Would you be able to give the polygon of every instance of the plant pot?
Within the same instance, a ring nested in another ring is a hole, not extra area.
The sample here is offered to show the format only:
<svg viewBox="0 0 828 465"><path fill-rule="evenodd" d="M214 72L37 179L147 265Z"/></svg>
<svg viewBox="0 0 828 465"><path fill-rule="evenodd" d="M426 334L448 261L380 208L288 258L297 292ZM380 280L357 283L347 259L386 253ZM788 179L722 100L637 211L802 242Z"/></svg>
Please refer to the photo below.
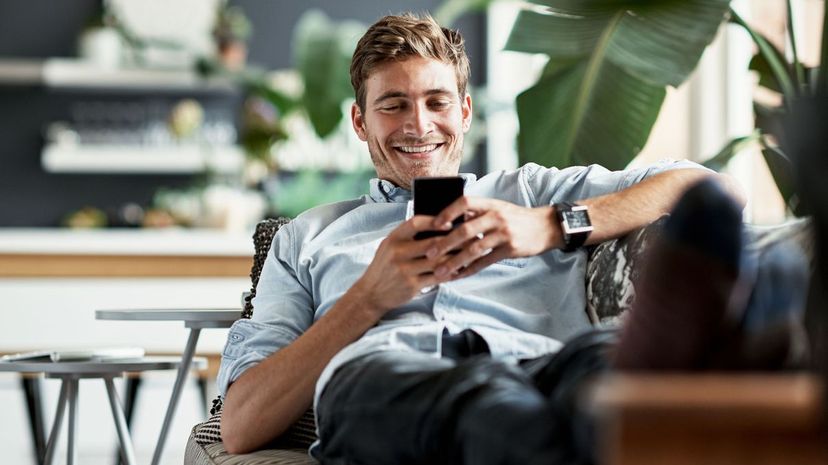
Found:
<svg viewBox="0 0 828 465"><path fill-rule="evenodd" d="M218 50L219 58L224 67L233 71L240 71L245 67L247 56L247 45L241 41L223 41L218 44Z"/></svg>

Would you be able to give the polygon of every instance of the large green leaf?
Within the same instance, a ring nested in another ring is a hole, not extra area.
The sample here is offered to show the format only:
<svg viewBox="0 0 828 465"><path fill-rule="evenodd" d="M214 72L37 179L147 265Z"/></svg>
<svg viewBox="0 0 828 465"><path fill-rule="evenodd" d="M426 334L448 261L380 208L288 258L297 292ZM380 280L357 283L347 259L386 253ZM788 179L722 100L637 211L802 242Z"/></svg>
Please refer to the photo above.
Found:
<svg viewBox="0 0 828 465"><path fill-rule="evenodd" d="M755 101L753 102L754 114L754 126L762 131L763 134L771 135L778 141L784 140L784 121L787 114L786 110L784 106L769 106Z"/></svg>
<svg viewBox="0 0 828 465"><path fill-rule="evenodd" d="M778 51L766 38L751 27L736 11L730 8L730 22L741 26L750 36L753 41L757 46L760 54L764 55L765 60L781 90L784 97L789 102L798 95L799 91L797 87L795 78L792 80L787 69L789 65L784 57L780 57Z"/></svg>
<svg viewBox="0 0 828 465"><path fill-rule="evenodd" d="M759 76L759 85L780 93L784 92L782 86L774 73L772 68L766 56L761 53L757 53L752 58L749 64L749 69L756 72ZM783 53L775 47L771 47L778 59L784 66L791 81L797 82L796 70L792 64L787 62ZM802 67L803 79L805 89L809 89L814 81L811 77L817 68L810 67L799 65Z"/></svg>
<svg viewBox="0 0 828 465"><path fill-rule="evenodd" d="M505 49L533 53L545 53L553 60L578 56L589 61L593 55L598 55L630 73L653 84L678 86L695 67L705 48L713 39L728 10L729 0L602 1L546 0L539 2L549 6L547 10L527 9L520 11Z"/></svg>
<svg viewBox="0 0 828 465"><path fill-rule="evenodd" d="M315 132L321 137L325 137L335 130L342 118L342 102L354 96L351 88L349 70L351 57L357 41L365 28L357 22L348 22L334 23L318 10L309 10L300 19L296 27L294 37L294 50L296 65L302 77L305 88L302 101Z"/></svg>
<svg viewBox="0 0 828 465"><path fill-rule="evenodd" d="M550 62L537 84L517 97L517 107L521 130L518 139L520 163L534 162L547 166L564 166L579 164L599 163L610 169L622 169L640 150L646 141L664 98L665 90L663 86L656 86L643 81L606 60L591 62L575 61L568 64Z"/></svg>
<svg viewBox="0 0 828 465"><path fill-rule="evenodd" d="M518 139L519 157L522 162L534 161L549 166L596 163L620 169L636 156L647 140L664 98L666 85L678 86L692 72L706 47L713 39L728 10L728 0L534 0L549 7L526 8L520 12L506 45L507 50L547 54L550 60L540 80L517 99L517 108L521 128Z"/></svg>
<svg viewBox="0 0 828 465"><path fill-rule="evenodd" d="M520 10L505 47L506 50L533 53L545 53L554 61L562 59L588 56L595 48L613 15L602 12L585 14L578 17L573 17L554 14L543 14L533 10Z"/></svg>
<svg viewBox="0 0 828 465"><path fill-rule="evenodd" d="M762 153L774 180L783 198L792 211L796 212L799 208L798 201L796 195L795 183L792 163L786 154L777 146L771 145L762 138Z"/></svg>
<svg viewBox="0 0 828 465"><path fill-rule="evenodd" d="M449 27L453 25L457 19L468 12L485 11L494 0L446 0L439 6L433 16L439 24Z"/></svg>
<svg viewBox="0 0 828 465"><path fill-rule="evenodd" d="M703 165L716 171L720 171L731 161L733 157L737 155L746 148L758 140L762 136L758 130L754 130L754 132L749 135L735 138L730 141L715 155L704 162Z"/></svg>

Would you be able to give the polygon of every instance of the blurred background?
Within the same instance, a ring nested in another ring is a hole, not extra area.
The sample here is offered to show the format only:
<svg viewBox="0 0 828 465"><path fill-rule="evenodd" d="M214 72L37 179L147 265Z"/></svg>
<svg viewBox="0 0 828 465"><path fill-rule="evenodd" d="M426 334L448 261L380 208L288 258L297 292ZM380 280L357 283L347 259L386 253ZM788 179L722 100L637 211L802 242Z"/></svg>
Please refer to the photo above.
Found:
<svg viewBox="0 0 828 465"><path fill-rule="evenodd" d="M367 26L384 14L423 10L463 33L471 62L475 120L467 137L462 170L480 175L534 161L551 167L598 162L614 169L651 163L666 158L694 160L735 176L749 195L745 221L772 225L808 213L792 189L788 161L778 146L787 93L807 90L809 73L818 68L825 2L821 0L734 0L705 15L695 1L644 2L649 9L629 18L653 14L676 21L659 31L671 37L648 34L647 23L625 22L630 43L613 43L607 50L589 41L602 33L566 24L567 16L551 14L558 0L544 1L553 8L507 0L283 0L1 0L0 5L0 354L45 348L138 345L153 353L179 353L187 336L181 325L96 321L93 310L103 308L238 307L240 293L248 288L253 225L266 216L294 216L315 205L365 194L374 173L366 147L353 135L347 113L353 98L347 69L354 45ZM116 441L100 387L81 388L80 452L83 463L110 463ZM17 378L0 376L1 449L11 453L8 463L34 463L33 443ZM139 462L150 457L172 380L162 375L145 382L133 429ZM185 392L163 462L180 463L189 428L204 417L204 402L195 386ZM208 330L203 336L198 352L210 358L212 368L200 377L212 383L226 330ZM584 80L581 64L599 59L604 75ZM51 412L57 396L56 386L46 385L45 412ZM572 99L587 94L596 96L587 104ZM646 55L666 43L669 53Z"/></svg>
<svg viewBox="0 0 828 465"><path fill-rule="evenodd" d="M369 158L342 115L349 105L348 60L360 33L381 14L408 9L421 12L437 8L438 1L386 2L381 7L370 1L342 2L193 1L105 2L99 0L62 2L11 0L0 4L0 148L2 163L0 174L0 226L48 227L61 226L186 226L246 229L268 213L292 216L315 204L362 194L373 172ZM477 13L462 20L473 64L474 85L485 83L485 15ZM468 155L468 170L485 172L484 155Z"/></svg>
<svg viewBox="0 0 828 465"><path fill-rule="evenodd" d="M346 66L354 43L364 28L382 14L404 10L430 11L464 33L472 65L472 88L478 120L467 144L464 170L479 173L514 167L534 156L518 157L515 97L537 81L548 56L503 50L521 5L510 1L420 1L410 2L328 1L292 2L193 0L135 2L90 0L62 2L7 0L0 4L0 196L0 226L39 227L146 227L179 226L247 229L263 216L294 215L315 204L361 194L373 172L364 146L353 136L346 116L351 99ZM723 25L691 74L680 85L667 87L666 99L656 107L657 120L635 151L637 164L665 158L711 159L732 138L749 135L754 127L754 100L759 76L748 67L756 48L746 33L735 27ZM775 188L757 144L746 145L726 168L740 179L752 198L746 219L762 223L778 222L786 216L786 204ZM784 53L787 47L785 2L776 0L737 0L730 4ZM822 0L792 1L802 63L817 63ZM624 154L615 165L622 168L631 158ZM606 161L597 155L593 161L575 158L572 162Z"/></svg>

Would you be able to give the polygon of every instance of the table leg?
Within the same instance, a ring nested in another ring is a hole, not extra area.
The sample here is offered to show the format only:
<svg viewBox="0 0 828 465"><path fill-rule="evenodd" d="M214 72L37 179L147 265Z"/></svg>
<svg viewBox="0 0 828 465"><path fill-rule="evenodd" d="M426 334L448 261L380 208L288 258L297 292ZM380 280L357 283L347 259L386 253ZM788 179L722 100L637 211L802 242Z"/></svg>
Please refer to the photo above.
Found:
<svg viewBox="0 0 828 465"><path fill-rule="evenodd" d="M74 465L77 460L76 441L77 419L78 389L79 379L74 377L68 379L69 384L68 397L68 407L69 411L68 422L67 453L67 465Z"/></svg>
<svg viewBox="0 0 828 465"><path fill-rule="evenodd" d="M200 333L200 328L192 328L182 357L182 361L178 371L172 394L167 409L162 427L152 460L151 465L158 465L161 457L172 418L177 406L184 383L191 367L192 360Z"/></svg>
<svg viewBox="0 0 828 465"><path fill-rule="evenodd" d="M26 404L35 453L37 465L42 465L45 452L45 437L42 408L43 402L42 402L40 378L26 374L21 374L21 382L26 398Z"/></svg>
<svg viewBox="0 0 828 465"><path fill-rule="evenodd" d="M141 373L131 373L125 377L123 406L123 410L126 422L127 430L131 432L134 409L138 393L142 380ZM114 456L114 465L126 465L122 458L120 447Z"/></svg>
<svg viewBox="0 0 828 465"><path fill-rule="evenodd" d="M131 437L127 426L125 417L113 383L112 377L105 377L104 380L113 416L121 447L121 454L123 461L126 465L134 465L136 462Z"/></svg>
<svg viewBox="0 0 828 465"><path fill-rule="evenodd" d="M51 465L58 440L63 418L66 408L67 398L69 386L69 381L66 379L62 379L59 398L51 431L48 438L43 461L44 465Z"/></svg>

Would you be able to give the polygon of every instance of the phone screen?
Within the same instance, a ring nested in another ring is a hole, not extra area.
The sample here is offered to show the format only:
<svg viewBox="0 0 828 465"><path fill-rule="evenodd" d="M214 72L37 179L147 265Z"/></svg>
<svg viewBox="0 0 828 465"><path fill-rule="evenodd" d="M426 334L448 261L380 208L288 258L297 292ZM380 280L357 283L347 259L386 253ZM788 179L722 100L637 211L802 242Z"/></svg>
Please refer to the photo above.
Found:
<svg viewBox="0 0 828 465"><path fill-rule="evenodd" d="M414 214L435 216L457 199L463 195L464 182L462 177L455 176L451 177L429 177L415 178L413 184ZM449 231L425 231L416 234L414 239L421 239L448 234ZM461 215L453 221L455 227L463 222L463 216Z"/></svg>

